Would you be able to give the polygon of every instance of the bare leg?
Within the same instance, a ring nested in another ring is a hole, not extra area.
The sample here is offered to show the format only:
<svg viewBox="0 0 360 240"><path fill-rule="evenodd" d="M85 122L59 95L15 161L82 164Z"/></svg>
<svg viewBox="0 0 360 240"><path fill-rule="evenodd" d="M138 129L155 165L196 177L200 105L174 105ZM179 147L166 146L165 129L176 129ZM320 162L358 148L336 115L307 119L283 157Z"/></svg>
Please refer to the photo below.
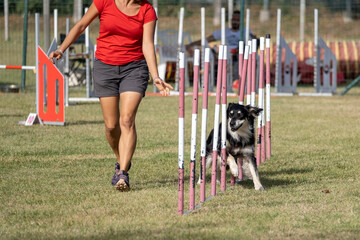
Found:
<svg viewBox="0 0 360 240"><path fill-rule="evenodd" d="M120 166L120 170L127 170L129 166L132 157L135 150L137 137L135 123L135 119L138 107L142 99L142 94L135 92L125 92L120 94L120 127L121 133L119 143Z"/></svg>
<svg viewBox="0 0 360 240"><path fill-rule="evenodd" d="M120 116L119 107L119 96L116 96L112 97L104 97L100 98L100 102L102 110L105 126L105 133L109 144L116 156L117 160L117 161L120 165L119 143L121 133L119 121Z"/></svg>

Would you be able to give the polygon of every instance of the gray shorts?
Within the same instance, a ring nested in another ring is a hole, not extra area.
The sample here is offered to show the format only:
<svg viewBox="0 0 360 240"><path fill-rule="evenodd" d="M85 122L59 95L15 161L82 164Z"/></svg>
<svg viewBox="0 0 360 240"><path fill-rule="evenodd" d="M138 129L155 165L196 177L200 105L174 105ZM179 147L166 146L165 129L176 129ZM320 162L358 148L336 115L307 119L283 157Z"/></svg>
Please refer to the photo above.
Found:
<svg viewBox="0 0 360 240"><path fill-rule="evenodd" d="M104 97L117 96L124 92L130 91L135 92L140 92L144 97L148 85L149 75L147 64L145 59L140 61L134 61L129 63L125 65L111 65L104 63L97 59L94 59L94 68L93 72L95 97Z"/></svg>

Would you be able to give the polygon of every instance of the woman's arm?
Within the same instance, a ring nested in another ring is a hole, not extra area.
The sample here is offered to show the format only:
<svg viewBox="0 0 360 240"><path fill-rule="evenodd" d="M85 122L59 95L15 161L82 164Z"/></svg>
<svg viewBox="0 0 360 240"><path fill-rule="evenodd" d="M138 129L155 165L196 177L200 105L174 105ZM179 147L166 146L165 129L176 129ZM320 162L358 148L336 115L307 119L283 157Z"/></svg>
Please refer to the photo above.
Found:
<svg viewBox="0 0 360 240"><path fill-rule="evenodd" d="M143 41L142 45L143 53L147 63L149 70L150 73L152 77L156 87L159 89L162 94L166 96L169 95L169 89L174 89L171 85L166 83L159 77L158 73L156 57L155 53L154 38L154 34L155 30L156 20L144 24L143 31Z"/></svg>
<svg viewBox="0 0 360 240"><path fill-rule="evenodd" d="M93 2L85 14L76 24L71 30L61 45L57 50L50 53L49 58L52 63L54 63L53 57L57 59L55 60L59 60L68 47L74 42L87 27L99 14L99 12Z"/></svg>

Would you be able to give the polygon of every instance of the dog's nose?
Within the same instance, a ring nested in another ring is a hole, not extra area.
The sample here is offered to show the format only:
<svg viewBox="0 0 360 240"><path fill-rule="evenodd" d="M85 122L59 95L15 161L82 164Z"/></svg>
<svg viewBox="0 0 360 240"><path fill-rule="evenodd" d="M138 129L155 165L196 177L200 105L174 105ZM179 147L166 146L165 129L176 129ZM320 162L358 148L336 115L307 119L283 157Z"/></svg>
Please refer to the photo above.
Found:
<svg viewBox="0 0 360 240"><path fill-rule="evenodd" d="M232 127L236 126L235 125L235 122L232 122L231 120L230 125Z"/></svg>

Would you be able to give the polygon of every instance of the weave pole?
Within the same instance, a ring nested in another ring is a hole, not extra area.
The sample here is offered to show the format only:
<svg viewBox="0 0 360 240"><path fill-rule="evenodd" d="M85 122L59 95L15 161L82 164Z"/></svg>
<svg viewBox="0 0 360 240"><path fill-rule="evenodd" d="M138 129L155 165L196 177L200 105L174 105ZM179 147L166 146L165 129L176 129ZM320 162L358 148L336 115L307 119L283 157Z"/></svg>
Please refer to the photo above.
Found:
<svg viewBox="0 0 360 240"><path fill-rule="evenodd" d="M206 47L205 52L204 70L203 85L203 94L202 99L203 97L202 115L201 136L201 155L200 176L200 203L205 202L206 196L205 185L206 163L206 142L207 124L208 92L209 76L210 54L210 49Z"/></svg>
<svg viewBox="0 0 360 240"><path fill-rule="evenodd" d="M184 13L184 9L183 6L180 10L179 23L178 42L178 47L177 51L178 59L180 59L180 54L183 42L183 27ZM180 71L178 62L175 64L177 65L176 68L175 85L175 91L179 90L179 71Z"/></svg>
<svg viewBox="0 0 360 240"><path fill-rule="evenodd" d="M248 41L249 51L248 69L247 70L247 87L246 91L247 91L246 97L247 95L246 101L246 105L250 105L251 103L251 88L252 74L251 76L252 70L252 45L251 41Z"/></svg>
<svg viewBox="0 0 360 240"><path fill-rule="evenodd" d="M239 83L240 87L239 100L239 104L243 105L244 103L245 89L246 77L247 73L247 69L249 54L249 45L245 46L244 61L243 60L242 70L241 79L238 79L242 81Z"/></svg>
<svg viewBox="0 0 360 240"><path fill-rule="evenodd" d="M227 123L227 72L227 47L228 46L224 45L223 54L222 75L222 109L221 113L222 113L221 135L221 191L225 191L226 189L226 166L227 162L226 149L226 145Z"/></svg>
<svg viewBox="0 0 360 240"><path fill-rule="evenodd" d="M224 46L220 44L219 49L218 64L217 81L216 96L215 113L214 120L213 145L212 160L212 164L211 185L211 196L215 196L216 194L216 188L217 166L217 158L218 152L217 148L219 129L219 119L220 107L222 79L222 72L223 56L223 52Z"/></svg>
<svg viewBox="0 0 360 240"><path fill-rule="evenodd" d="M271 111L270 112L271 107L271 103L270 96L271 92L270 87L270 34L267 34L266 37L266 136L267 134L266 141L266 158L270 160L271 154L271 115L270 117Z"/></svg>
<svg viewBox="0 0 360 240"><path fill-rule="evenodd" d="M183 215L184 200L184 96L185 82L184 75L185 77L184 60L184 53L180 51L179 56L179 68L180 66L179 73L179 139L178 162L179 168L178 172L179 176L178 177L178 213L179 215Z"/></svg>
<svg viewBox="0 0 360 240"><path fill-rule="evenodd" d="M264 46L265 42L264 41L264 37L260 37L260 56L259 77L259 90L258 107L262 109L263 109L264 105L263 106L264 92L264 68L263 70L264 64ZM263 124L263 114L261 113L258 117L258 132L257 151L256 160L257 166L259 166L261 161L262 153L262 149L264 149L263 135L262 131L263 127L262 122Z"/></svg>
<svg viewBox="0 0 360 240"><path fill-rule="evenodd" d="M193 87L192 116L191 139L191 143L190 166L190 177L189 200L189 210L194 210L195 204L195 174L196 154L197 126L198 104L198 86L199 78L200 56L200 51L199 49L195 49L194 54L194 64Z"/></svg>
<svg viewBox="0 0 360 240"><path fill-rule="evenodd" d="M239 76L238 81L239 81L238 88L238 94L240 97L240 92L241 88L240 85L242 72L242 68L244 55L244 43L243 41L239 41L239 51L238 60L239 64L238 69Z"/></svg>
<svg viewBox="0 0 360 240"><path fill-rule="evenodd" d="M251 93L250 104L251 106L255 106L256 96L256 67L257 49L257 39L252 39L252 67L251 74L252 72L251 79Z"/></svg>

